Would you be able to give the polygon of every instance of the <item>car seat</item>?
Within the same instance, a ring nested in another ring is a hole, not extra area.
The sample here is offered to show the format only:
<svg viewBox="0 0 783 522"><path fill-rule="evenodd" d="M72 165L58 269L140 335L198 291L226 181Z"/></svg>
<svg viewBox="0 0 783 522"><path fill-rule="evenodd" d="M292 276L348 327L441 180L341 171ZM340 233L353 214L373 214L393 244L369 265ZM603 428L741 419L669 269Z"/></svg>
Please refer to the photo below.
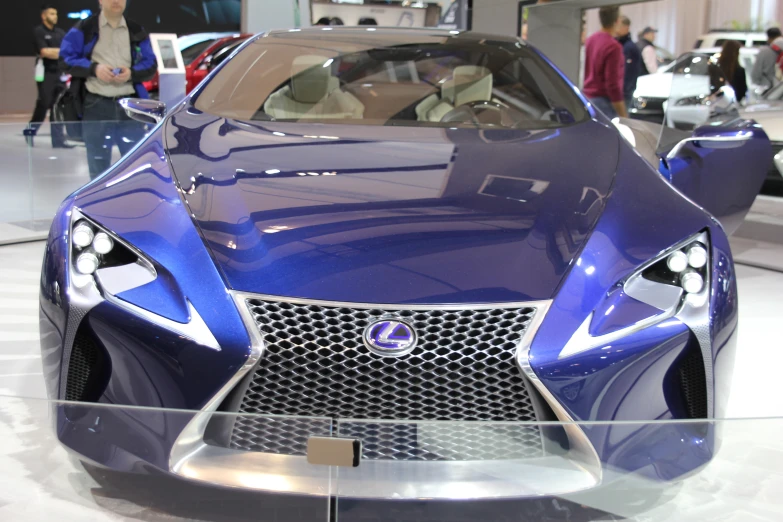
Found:
<svg viewBox="0 0 783 522"><path fill-rule="evenodd" d="M264 113L276 119L362 119L365 106L351 94L340 90L338 78L332 76L330 67L324 67L326 59L322 56L312 55L297 56L293 61L290 84L271 94L264 104Z"/></svg>
<svg viewBox="0 0 783 522"><path fill-rule="evenodd" d="M493 78L489 69L480 66L466 65L454 68L452 78L442 84L440 96L436 94L432 94L419 103L415 109L418 121L440 122L445 115L456 107L477 101L492 101Z"/></svg>

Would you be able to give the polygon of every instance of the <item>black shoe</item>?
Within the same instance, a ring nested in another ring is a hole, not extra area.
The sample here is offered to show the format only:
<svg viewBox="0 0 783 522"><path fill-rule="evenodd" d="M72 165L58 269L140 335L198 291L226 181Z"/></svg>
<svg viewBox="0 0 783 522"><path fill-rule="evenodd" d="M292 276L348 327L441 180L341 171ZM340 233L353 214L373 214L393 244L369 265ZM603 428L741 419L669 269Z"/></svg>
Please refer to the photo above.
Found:
<svg viewBox="0 0 783 522"><path fill-rule="evenodd" d="M61 143L59 144L53 144L52 147L54 149L72 149L76 146L65 143Z"/></svg>

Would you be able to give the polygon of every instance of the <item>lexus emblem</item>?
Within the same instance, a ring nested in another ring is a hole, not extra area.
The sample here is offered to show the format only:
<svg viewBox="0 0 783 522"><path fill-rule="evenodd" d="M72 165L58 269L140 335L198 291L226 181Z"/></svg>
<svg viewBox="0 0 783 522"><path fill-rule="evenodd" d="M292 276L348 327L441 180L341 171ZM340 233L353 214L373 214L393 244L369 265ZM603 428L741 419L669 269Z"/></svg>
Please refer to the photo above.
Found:
<svg viewBox="0 0 783 522"><path fill-rule="evenodd" d="M378 355L383 356L400 356L410 353L415 347L417 343L417 336L413 328L408 324L397 317L382 317L369 325L365 330L363 337L365 344L369 350Z"/></svg>

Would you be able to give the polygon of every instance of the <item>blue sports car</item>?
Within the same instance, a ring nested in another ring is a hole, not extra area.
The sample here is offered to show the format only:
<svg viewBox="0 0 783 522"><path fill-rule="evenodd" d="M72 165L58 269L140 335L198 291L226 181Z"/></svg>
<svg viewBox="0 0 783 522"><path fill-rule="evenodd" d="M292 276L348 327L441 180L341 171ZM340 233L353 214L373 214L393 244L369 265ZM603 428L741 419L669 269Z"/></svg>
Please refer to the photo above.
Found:
<svg viewBox="0 0 783 522"><path fill-rule="evenodd" d="M726 404L737 334L737 284L727 236L741 223L765 177L771 144L759 125L733 116L727 88L713 84L714 107L723 109L721 118L687 133L672 129L658 148L659 125L607 119L537 50L517 39L458 31L369 28L318 28L271 32L248 40L185 100L171 108L150 100L122 100L135 119L157 123L144 141L105 174L66 199L56 216L48 239L41 281L41 336L46 380L60 442L85 461L123 472L159 472L210 485L320 495L308 444L326 437L351 440L356 466L340 472L342 494L367 498L469 498L559 494L597 487L619 471L665 482L688 476L708 463L719 446L719 434L708 422L652 423L661 420L720 419ZM514 475L515 488L497 479L499 472Z"/></svg>

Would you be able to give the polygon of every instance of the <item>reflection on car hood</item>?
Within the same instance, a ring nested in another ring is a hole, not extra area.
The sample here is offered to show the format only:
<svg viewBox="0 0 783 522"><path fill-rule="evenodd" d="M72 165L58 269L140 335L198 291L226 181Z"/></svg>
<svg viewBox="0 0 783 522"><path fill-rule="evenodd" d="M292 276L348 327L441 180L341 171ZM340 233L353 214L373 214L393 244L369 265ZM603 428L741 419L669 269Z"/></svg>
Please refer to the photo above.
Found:
<svg viewBox="0 0 783 522"><path fill-rule="evenodd" d="M171 162L190 210L231 289L273 295L336 301L374 303L466 303L540 300L551 297L602 211L615 174L619 143L616 131L594 121L563 128L536 131L459 129L250 122L239 122L195 112L181 111L168 121L166 133Z"/></svg>

